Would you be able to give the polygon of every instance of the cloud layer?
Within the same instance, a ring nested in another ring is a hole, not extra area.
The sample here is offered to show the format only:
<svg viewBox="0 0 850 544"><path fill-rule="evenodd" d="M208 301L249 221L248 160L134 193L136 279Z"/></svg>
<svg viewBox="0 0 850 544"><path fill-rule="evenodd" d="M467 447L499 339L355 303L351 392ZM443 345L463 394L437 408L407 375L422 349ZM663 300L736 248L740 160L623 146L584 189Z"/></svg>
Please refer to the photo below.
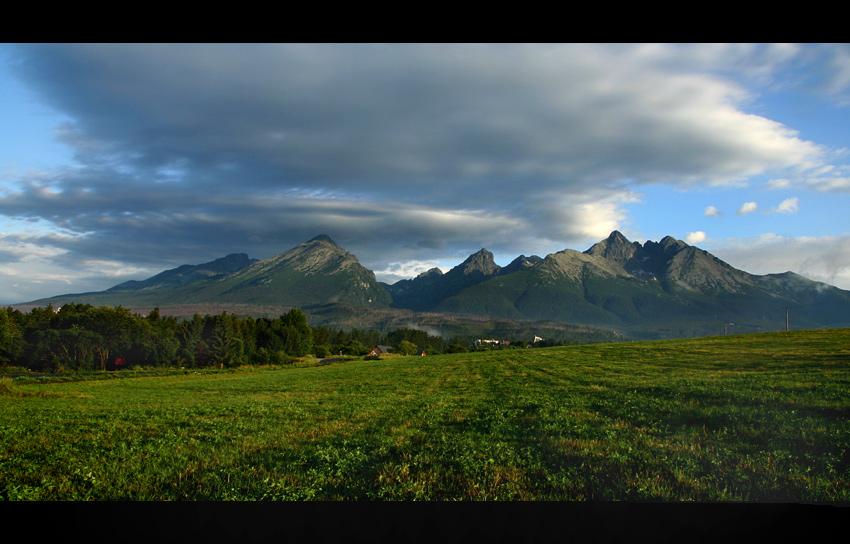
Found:
<svg viewBox="0 0 850 544"><path fill-rule="evenodd" d="M16 221L39 222L52 228L25 236L7 232L0 240L0 253L13 260L15 244L51 249L50 261L74 267L83 262L122 263L131 271L209 260L237 250L264 259L325 232L375 270L413 270L411 263L461 259L481 247L508 254L547 252L595 241L628 223L627 207L639 201L641 185L658 183L681 187L730 185L756 175L823 167L825 150L778 122L745 111L751 97L740 78L769 78L773 68L798 52L786 46L424 45L178 45L25 45L14 49L15 71L50 106L72 120L57 129L57 137L74 150L75 162L53 172L4 178L0 187L0 214ZM797 205L787 200L775 211L792 213ZM845 190L841 176L834 176L836 190Z"/></svg>
<svg viewBox="0 0 850 544"><path fill-rule="evenodd" d="M781 273L787 271L793 271L812 279L850 290L850 235L814 237L801 236L795 237L767 233L753 239L733 239L717 242L715 247L711 250L713 254L736 267L755 274Z"/></svg>

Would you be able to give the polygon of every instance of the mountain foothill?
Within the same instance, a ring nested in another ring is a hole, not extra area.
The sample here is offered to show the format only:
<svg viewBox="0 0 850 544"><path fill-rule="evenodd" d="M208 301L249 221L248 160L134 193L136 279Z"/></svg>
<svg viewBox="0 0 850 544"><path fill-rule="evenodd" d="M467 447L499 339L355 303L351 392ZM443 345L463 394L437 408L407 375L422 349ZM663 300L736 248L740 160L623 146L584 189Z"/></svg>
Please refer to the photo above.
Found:
<svg viewBox="0 0 850 544"><path fill-rule="evenodd" d="M391 316L399 321L466 321L540 322L577 325L611 331L622 337L646 339L785 330L787 310L791 309L793 328L802 329L850 326L850 292L789 272L759 276L739 270L697 247L668 236L659 241L632 242L616 230L584 252L568 249L542 257L521 255L504 268L494 263L493 254L483 248L444 274L438 267L391 285L378 282L374 273L360 264L356 257L323 234L269 259L255 260L244 254L232 254L208 263L181 266L141 281L128 281L101 292L65 295L33 301L26 305L57 306L70 302L129 307L189 308L210 305L249 314L261 308L300 307L311 318L325 325L387 324Z"/></svg>

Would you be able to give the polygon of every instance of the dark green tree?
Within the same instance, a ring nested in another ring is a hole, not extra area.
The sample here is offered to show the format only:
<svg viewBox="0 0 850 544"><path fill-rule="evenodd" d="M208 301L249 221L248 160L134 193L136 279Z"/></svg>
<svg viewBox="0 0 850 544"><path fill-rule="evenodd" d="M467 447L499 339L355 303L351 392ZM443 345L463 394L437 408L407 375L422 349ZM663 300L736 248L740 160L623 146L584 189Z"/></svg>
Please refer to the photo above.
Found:
<svg viewBox="0 0 850 544"><path fill-rule="evenodd" d="M446 349L446 353L465 353L469 351L466 347L458 343L454 343L449 345Z"/></svg>
<svg viewBox="0 0 850 544"><path fill-rule="evenodd" d="M139 336L135 334L139 324L138 319L133 317L128 309L121 307L113 308L105 306L95 307L78 308L75 317L80 326L91 334L93 339L93 347L98 367L103 370L120 354L129 352L132 347L134 338Z"/></svg>
<svg viewBox="0 0 850 544"><path fill-rule="evenodd" d="M18 325L14 315L14 310L7 308L0 311L0 366L15 363L24 345L23 335Z"/></svg>
<svg viewBox="0 0 850 544"><path fill-rule="evenodd" d="M238 316L232 315L227 315L226 311L221 316L217 316L210 344L210 356L214 366L218 366L220 368L237 366L243 363L243 341L239 335L238 322Z"/></svg>
<svg viewBox="0 0 850 544"><path fill-rule="evenodd" d="M204 356L208 349L203 339L203 335L205 326L204 320L200 315L195 313L192 320L186 320L177 327L177 337L179 341L179 345L177 353L177 361L180 366L191 367L202 367L206 362Z"/></svg>
<svg viewBox="0 0 850 544"><path fill-rule="evenodd" d="M37 344L38 359L42 362L42 368L46 370L94 370L96 365L96 347L104 341L99 336L76 325L67 328L59 329L51 328L39 332Z"/></svg>
<svg viewBox="0 0 850 544"><path fill-rule="evenodd" d="M361 342L353 339L345 343L340 349L344 355L349 355L360 356L365 355L369 352L370 348L365 345Z"/></svg>
<svg viewBox="0 0 850 544"><path fill-rule="evenodd" d="M294 308L279 318L280 324L281 336L283 341L284 351L289 355L296 357L302 357L312 352L313 344L312 330L308 324L306 316L299 308Z"/></svg>
<svg viewBox="0 0 850 544"><path fill-rule="evenodd" d="M406 340L403 340L396 345L395 352L401 355L412 355L417 352L417 346L413 343Z"/></svg>

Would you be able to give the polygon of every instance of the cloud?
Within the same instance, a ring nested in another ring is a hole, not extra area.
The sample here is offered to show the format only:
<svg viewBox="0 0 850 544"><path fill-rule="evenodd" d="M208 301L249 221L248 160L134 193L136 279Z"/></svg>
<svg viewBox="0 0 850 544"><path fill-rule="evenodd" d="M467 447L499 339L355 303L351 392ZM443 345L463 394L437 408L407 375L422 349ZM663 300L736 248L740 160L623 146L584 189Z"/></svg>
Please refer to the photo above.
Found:
<svg viewBox="0 0 850 544"><path fill-rule="evenodd" d="M823 176L819 177L814 177L807 179L806 184L809 187L820 192L825 192L846 193L850 192L850 176Z"/></svg>
<svg viewBox="0 0 850 544"><path fill-rule="evenodd" d="M846 44L830 44L829 49L831 56L829 59L826 77L824 79L825 83L822 88L823 92L836 100L839 105L844 106L850 105L850 71L850 47Z"/></svg>
<svg viewBox="0 0 850 544"><path fill-rule="evenodd" d="M753 213L758 210L757 203L755 202L746 202L738 209L737 214L742 215Z"/></svg>
<svg viewBox="0 0 850 544"><path fill-rule="evenodd" d="M0 238L0 283L3 287L0 293L0 304L11 304L57 294L98 290L138 276L148 277L160 271L155 268L134 267L118 261L90 260L72 256L68 250L61 247L69 245L76 236L56 234L11 234L1 233Z"/></svg>
<svg viewBox="0 0 850 544"><path fill-rule="evenodd" d="M701 231L697 231L693 232L689 232L686 237L685 242L691 245L694 245L705 241L707 237L705 232Z"/></svg>
<svg viewBox="0 0 850 544"><path fill-rule="evenodd" d="M775 208L772 211L776 213L787 214L796 214L799 210L799 200L797 197L793 197L787 199L783 201Z"/></svg>
<svg viewBox="0 0 850 544"><path fill-rule="evenodd" d="M747 238L733 238L722 241L715 241L710 251L719 258L738 268L754 274L765 274L792 271L814 280L820 281L846 289L850 289L850 234L835 236L809 237L802 236L798 237L784 236L773 233L766 233L757 237Z"/></svg>
<svg viewBox="0 0 850 544"><path fill-rule="evenodd" d="M679 187L721 186L790 169L810 171L822 165L827 151L779 122L745 111L753 96L743 85L754 78L763 83L800 52L797 46L746 45L402 44L216 44L30 44L13 47L14 71L44 103L70 120L57 127L57 138L73 152L74 162L52 172L2 179L0 216L44 221L74 236L48 241L67 262L120 262L141 269L204 262L234 251L265 259L325 232L375 270L390 270L390 264L464 257L483 246L508 254L553 251L598 240L629 223L628 209L643 185L662 184ZM844 177L819 182L825 190L845 190Z"/></svg>
<svg viewBox="0 0 850 544"><path fill-rule="evenodd" d="M786 178L781 178L779 179L772 179L765 184L768 189L784 189L792 186L792 181Z"/></svg>
<svg viewBox="0 0 850 544"><path fill-rule="evenodd" d="M408 261L406 262L390 262L386 268L381 270L374 270L378 281L380 281L392 284L399 280L415 277L422 273L435 268L439 268L444 272L448 271L449 267L441 267L439 262L435 261Z"/></svg>
<svg viewBox="0 0 850 544"><path fill-rule="evenodd" d="M731 104L748 98L739 86L704 74L669 70L663 64L677 51L669 46L628 48L597 45L259 45L122 45L24 46L20 72L57 108L83 120L65 129L75 140L119 155L123 163L151 172L180 160L191 169L215 170L230 162L236 170L250 167L346 189L356 180L385 189L403 176L407 188L437 183L442 187L476 177L532 178L545 185L579 183L588 176L654 182L686 176L685 183L700 180L719 183L776 167L795 165L822 152L779 123L734 109ZM278 175L273 179L254 178L247 183L280 184Z"/></svg>
<svg viewBox="0 0 850 544"><path fill-rule="evenodd" d="M717 208L714 206L708 206L704 211L703 215L706 216L718 217L722 216L722 212Z"/></svg>

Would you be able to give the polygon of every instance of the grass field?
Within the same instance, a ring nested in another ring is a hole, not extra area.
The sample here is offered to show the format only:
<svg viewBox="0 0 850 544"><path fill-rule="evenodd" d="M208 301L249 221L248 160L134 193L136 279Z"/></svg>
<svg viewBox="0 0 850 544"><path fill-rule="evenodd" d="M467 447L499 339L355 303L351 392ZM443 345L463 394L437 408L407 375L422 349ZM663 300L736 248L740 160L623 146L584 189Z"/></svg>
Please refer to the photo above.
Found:
<svg viewBox="0 0 850 544"><path fill-rule="evenodd" d="M844 502L850 498L850 329L833 329L651 342L607 344L342 362L319 366L52 383L0 379L0 500L571 500Z"/></svg>

